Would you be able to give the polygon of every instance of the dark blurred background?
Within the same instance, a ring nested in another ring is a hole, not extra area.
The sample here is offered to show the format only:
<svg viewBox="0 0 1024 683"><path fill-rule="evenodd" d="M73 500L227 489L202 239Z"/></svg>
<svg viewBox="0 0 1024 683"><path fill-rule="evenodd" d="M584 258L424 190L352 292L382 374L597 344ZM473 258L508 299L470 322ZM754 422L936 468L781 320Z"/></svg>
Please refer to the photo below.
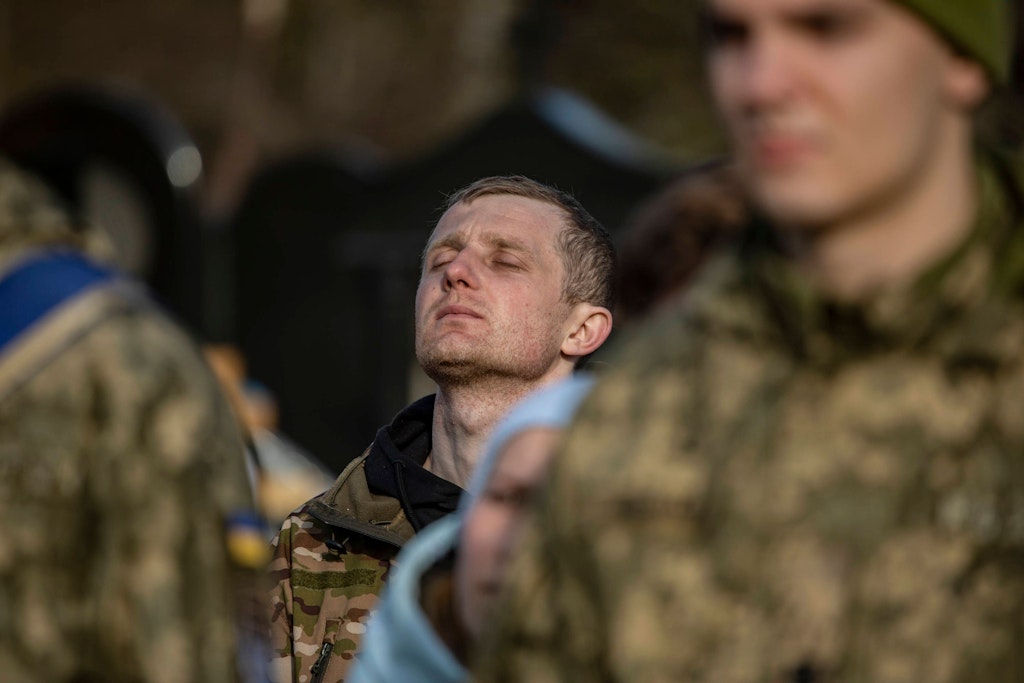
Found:
<svg viewBox="0 0 1024 683"><path fill-rule="evenodd" d="M412 397L431 391L412 357L412 307L419 255L445 193L487 173L524 173L572 191L618 237L633 208L690 166L721 154L724 140L710 110L702 74L696 0L186 0L75 2L71 0L3 0L0 4L0 151L43 175L81 215L108 228L125 266L148 281L157 296L203 340L240 348L249 376L266 386L279 403L281 429L335 471L367 444L377 428ZM1024 139L1024 56L1018 48L1013 90L992 104L982 124L987 138L1017 147Z"/></svg>

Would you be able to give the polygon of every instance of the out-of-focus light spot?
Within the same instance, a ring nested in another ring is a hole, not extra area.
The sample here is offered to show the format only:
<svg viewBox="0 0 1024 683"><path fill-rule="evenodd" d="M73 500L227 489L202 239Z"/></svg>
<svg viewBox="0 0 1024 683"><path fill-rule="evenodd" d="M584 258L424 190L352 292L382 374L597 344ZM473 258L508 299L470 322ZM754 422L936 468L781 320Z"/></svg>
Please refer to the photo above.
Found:
<svg viewBox="0 0 1024 683"><path fill-rule="evenodd" d="M197 180L202 170L202 161L198 150L192 146L186 146L178 149L171 154L167 162L166 169L169 178L173 185L180 188L187 187Z"/></svg>

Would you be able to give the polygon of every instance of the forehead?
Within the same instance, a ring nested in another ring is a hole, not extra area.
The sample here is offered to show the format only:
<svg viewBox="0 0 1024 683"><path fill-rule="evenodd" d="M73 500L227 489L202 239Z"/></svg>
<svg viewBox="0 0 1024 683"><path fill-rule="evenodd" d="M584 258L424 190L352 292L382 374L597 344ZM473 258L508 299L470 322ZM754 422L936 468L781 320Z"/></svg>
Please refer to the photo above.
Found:
<svg viewBox="0 0 1024 683"><path fill-rule="evenodd" d="M554 246L557 237L565 223L564 212L555 205L530 198L513 195L484 195L467 202L461 202L449 208L441 217L428 242L427 249L441 242L449 244L466 244L474 240L497 243L506 243L532 249L540 249Z"/></svg>

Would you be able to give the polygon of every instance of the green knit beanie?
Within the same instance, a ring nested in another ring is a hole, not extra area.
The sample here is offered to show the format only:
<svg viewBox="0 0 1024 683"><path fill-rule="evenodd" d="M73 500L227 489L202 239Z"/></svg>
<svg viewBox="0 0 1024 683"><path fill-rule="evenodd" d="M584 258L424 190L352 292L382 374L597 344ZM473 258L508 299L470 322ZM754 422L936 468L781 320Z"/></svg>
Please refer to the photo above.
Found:
<svg viewBox="0 0 1024 683"><path fill-rule="evenodd" d="M1011 0L894 0L920 16L929 23L957 49L983 66L995 83L1004 83L1008 80L1013 42L1013 18L1010 11Z"/></svg>

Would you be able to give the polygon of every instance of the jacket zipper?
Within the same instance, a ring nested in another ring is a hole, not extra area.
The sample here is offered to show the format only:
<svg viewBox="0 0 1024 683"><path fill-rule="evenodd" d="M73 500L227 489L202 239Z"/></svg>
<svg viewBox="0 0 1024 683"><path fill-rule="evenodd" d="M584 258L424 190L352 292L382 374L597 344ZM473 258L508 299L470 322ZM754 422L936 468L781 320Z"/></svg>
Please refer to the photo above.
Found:
<svg viewBox="0 0 1024 683"><path fill-rule="evenodd" d="M312 677L311 683L322 683L324 677L326 673L328 661L333 650L333 643L325 642L322 646L317 660L310 670Z"/></svg>

